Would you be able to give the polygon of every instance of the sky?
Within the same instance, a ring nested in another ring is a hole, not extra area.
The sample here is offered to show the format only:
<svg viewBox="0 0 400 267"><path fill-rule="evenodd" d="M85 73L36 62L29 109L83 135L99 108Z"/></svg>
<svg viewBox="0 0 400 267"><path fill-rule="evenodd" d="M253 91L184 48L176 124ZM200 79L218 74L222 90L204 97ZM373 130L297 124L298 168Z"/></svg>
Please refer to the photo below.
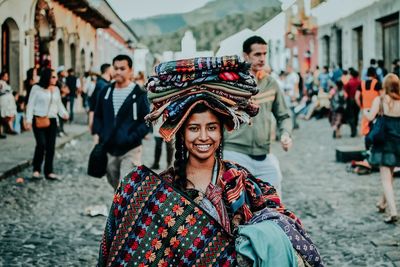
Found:
<svg viewBox="0 0 400 267"><path fill-rule="evenodd" d="M213 0L144 0L108 0L109 3L116 12L122 19L126 21L134 18L136 19L145 18L151 16L163 14L182 13L188 12L200 7Z"/></svg>

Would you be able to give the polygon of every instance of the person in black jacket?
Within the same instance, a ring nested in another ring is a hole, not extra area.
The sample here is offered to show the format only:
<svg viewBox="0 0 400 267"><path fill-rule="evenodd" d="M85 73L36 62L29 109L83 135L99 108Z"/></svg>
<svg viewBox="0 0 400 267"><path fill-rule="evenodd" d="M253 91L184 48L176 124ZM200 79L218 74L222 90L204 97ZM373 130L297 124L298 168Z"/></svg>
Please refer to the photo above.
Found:
<svg viewBox="0 0 400 267"><path fill-rule="evenodd" d="M149 113L150 109L146 93L136 84L131 81L133 71L131 57L124 55L119 55L113 59L114 75L115 83L111 84L108 88L100 91L97 101L96 109L94 113L93 134L99 135L99 142L104 144L108 154L107 175L108 182L116 189L121 178L135 166L141 165L142 141L150 129L145 122L144 117Z"/></svg>
<svg viewBox="0 0 400 267"><path fill-rule="evenodd" d="M68 70L68 75L66 78L66 85L68 86L69 90L69 96L70 116L70 122L72 122L74 118L74 102L76 97L77 99L78 93L79 93L81 89L81 85L80 80L75 74L75 72L72 68Z"/></svg>
<svg viewBox="0 0 400 267"><path fill-rule="evenodd" d="M89 128L91 133L93 133L93 119L96 108L98 96L100 94L101 90L105 88L106 90L109 86L112 78L112 66L107 63L103 63L100 68L101 74L102 75L97 78L95 87L93 92L89 99Z"/></svg>

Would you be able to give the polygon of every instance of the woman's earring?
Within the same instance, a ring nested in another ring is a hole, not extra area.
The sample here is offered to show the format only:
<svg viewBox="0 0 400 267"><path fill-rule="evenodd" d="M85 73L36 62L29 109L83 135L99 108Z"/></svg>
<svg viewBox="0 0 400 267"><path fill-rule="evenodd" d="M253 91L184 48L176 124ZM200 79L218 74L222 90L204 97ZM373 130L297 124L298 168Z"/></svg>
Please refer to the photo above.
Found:
<svg viewBox="0 0 400 267"><path fill-rule="evenodd" d="M220 160L222 160L223 156L222 143L220 143L219 147L218 151L219 149L219 155L218 155Z"/></svg>
<svg viewBox="0 0 400 267"><path fill-rule="evenodd" d="M181 158L183 162L185 159L185 149L183 141L181 144L181 154L182 152Z"/></svg>

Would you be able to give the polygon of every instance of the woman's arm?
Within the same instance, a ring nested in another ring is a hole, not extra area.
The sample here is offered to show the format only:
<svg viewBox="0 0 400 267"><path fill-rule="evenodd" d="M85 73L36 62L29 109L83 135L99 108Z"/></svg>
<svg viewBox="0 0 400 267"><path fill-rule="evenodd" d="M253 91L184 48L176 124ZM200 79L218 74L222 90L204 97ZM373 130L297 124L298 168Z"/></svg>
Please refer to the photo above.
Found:
<svg viewBox="0 0 400 267"><path fill-rule="evenodd" d="M68 119L69 115L68 112L64 106L61 100L61 95L60 91L57 86L55 89L55 93L57 94L57 105L58 115L64 119Z"/></svg>
<svg viewBox="0 0 400 267"><path fill-rule="evenodd" d="M38 91L36 88L36 86L33 86L31 90L30 96L28 102L26 110L26 120L28 124L32 124L33 116L33 111L35 102L38 92Z"/></svg>
<svg viewBox="0 0 400 267"><path fill-rule="evenodd" d="M373 101L372 105L370 110L364 110L364 116L370 121L374 120L376 116L379 111L380 99L380 97L376 97Z"/></svg>

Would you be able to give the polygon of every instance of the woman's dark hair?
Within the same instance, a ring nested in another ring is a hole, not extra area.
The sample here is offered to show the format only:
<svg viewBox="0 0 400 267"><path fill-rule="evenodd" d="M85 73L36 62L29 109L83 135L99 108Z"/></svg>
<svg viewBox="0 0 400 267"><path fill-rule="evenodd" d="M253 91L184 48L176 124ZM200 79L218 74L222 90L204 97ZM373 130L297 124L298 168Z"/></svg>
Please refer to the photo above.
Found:
<svg viewBox="0 0 400 267"><path fill-rule="evenodd" d="M50 85L50 81L52 77L52 72L53 74L54 70L50 68L46 68L42 70L40 75L40 79L38 83L38 85L42 87L43 88L47 89Z"/></svg>
<svg viewBox="0 0 400 267"><path fill-rule="evenodd" d="M336 86L339 91L343 89L343 85L344 86L342 81L338 80L340 81L337 81L335 82Z"/></svg>
<svg viewBox="0 0 400 267"><path fill-rule="evenodd" d="M349 71L350 71L350 75L355 78L359 76L359 72L353 68L350 68Z"/></svg>
<svg viewBox="0 0 400 267"><path fill-rule="evenodd" d="M192 109L188 116L186 120L176 134L175 141L175 152L174 171L174 175L175 183L178 187L182 189L186 189L189 182L186 176L186 168L188 157L187 152L188 152L184 142L184 130L187 122L191 115L204 112L209 111L215 115L219 119L220 123L221 135L221 143L219 148L216 152L217 158L222 158L223 131L223 119L221 115L215 111L204 104L200 103Z"/></svg>
<svg viewBox="0 0 400 267"><path fill-rule="evenodd" d="M34 76L34 71L36 70L35 68L31 68L26 71L26 77L27 75L25 82L24 80L24 85L26 90L31 87L30 82L33 80Z"/></svg>
<svg viewBox="0 0 400 267"><path fill-rule="evenodd" d="M0 80L2 80L7 73L8 75L8 71L2 71L0 74Z"/></svg>

